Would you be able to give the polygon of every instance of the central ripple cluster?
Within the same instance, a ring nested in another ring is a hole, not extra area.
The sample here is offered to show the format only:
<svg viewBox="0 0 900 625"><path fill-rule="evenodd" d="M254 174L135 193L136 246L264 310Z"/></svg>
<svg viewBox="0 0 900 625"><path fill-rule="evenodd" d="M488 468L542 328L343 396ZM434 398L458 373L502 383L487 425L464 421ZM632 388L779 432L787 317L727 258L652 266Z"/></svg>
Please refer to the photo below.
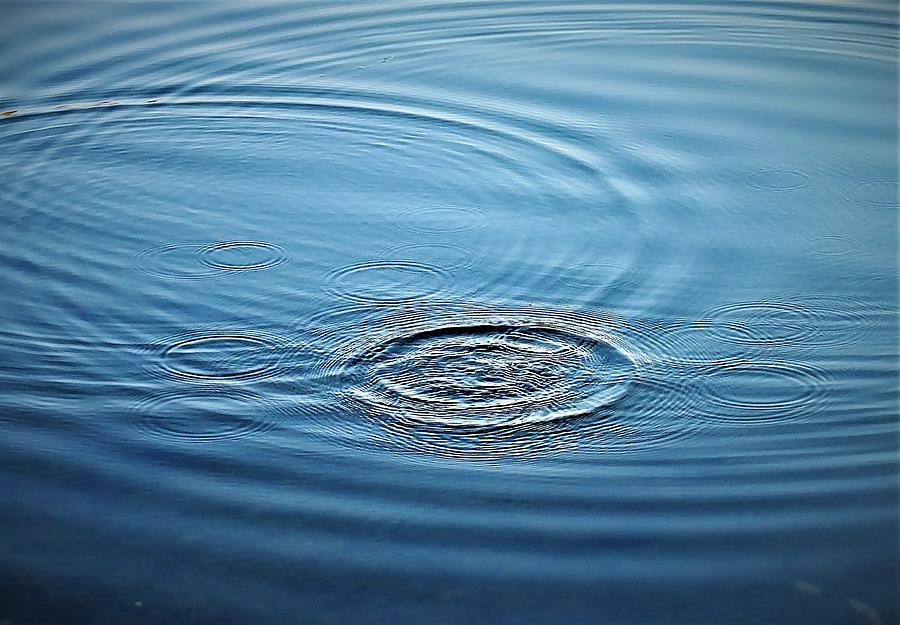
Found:
<svg viewBox="0 0 900 625"><path fill-rule="evenodd" d="M439 425L458 426L489 426L527 423L580 415L613 402L624 394L636 371L635 363L625 352L600 337L585 336L562 329L532 325L491 323L475 325L444 326L390 339L363 351L354 360L351 367L358 372L351 393L364 404L401 418Z"/></svg>

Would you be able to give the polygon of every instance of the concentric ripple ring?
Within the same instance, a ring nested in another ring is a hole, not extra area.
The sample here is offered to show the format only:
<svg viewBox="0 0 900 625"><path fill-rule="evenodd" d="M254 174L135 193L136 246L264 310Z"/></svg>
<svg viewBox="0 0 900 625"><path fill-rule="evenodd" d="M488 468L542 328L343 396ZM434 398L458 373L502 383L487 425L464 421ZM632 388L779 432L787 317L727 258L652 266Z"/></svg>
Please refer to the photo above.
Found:
<svg viewBox="0 0 900 625"><path fill-rule="evenodd" d="M448 279L446 271L428 264L409 261L397 260L393 261L371 261L343 267L331 273L328 277L331 290L335 295L359 302L387 304L419 299L436 293L444 287Z"/></svg>
<svg viewBox="0 0 900 625"><path fill-rule="evenodd" d="M249 271L266 269L283 263L288 258L284 249L276 245L261 241L222 241L205 246L197 252L200 262L214 268L227 271ZM230 262L217 258L224 253L250 255L251 259L238 262Z"/></svg>
<svg viewBox="0 0 900 625"><path fill-rule="evenodd" d="M705 376L699 380L700 391L695 413L701 419L732 424L751 424L767 422L786 422L812 414L817 404L822 400L827 382L825 374L817 368L801 363L782 361L742 361L710 368Z"/></svg>
<svg viewBox="0 0 900 625"><path fill-rule="evenodd" d="M287 346L280 338L257 332L224 330L192 332L172 337L155 346L155 366L169 377L183 381L203 383L224 382L243 382L271 377L284 369L283 364Z"/></svg>
<svg viewBox="0 0 900 625"><path fill-rule="evenodd" d="M134 268L139 272L152 277L173 279L192 280L215 277L222 274L221 270L214 267L196 262L197 254L205 247L200 243L174 243L151 247L140 251L135 254L132 260Z"/></svg>
<svg viewBox="0 0 900 625"><path fill-rule="evenodd" d="M366 341L332 359L325 367L343 373L349 385L345 396L368 413L376 412L378 416L440 427L492 427L541 422L590 413L621 398L638 374L638 360L618 338L597 329L571 328L547 318L498 314L470 315L468 319L448 319L420 324L413 315L407 319L412 323L396 326L375 341Z"/></svg>
<svg viewBox="0 0 900 625"><path fill-rule="evenodd" d="M711 335L720 340L747 345L779 345L799 343L815 335L816 331L812 311L804 306L780 301L737 302L707 311L702 317L720 323L714 323ZM735 331L735 327L741 327L740 333ZM746 332L747 328L751 331L750 335Z"/></svg>
<svg viewBox="0 0 900 625"><path fill-rule="evenodd" d="M261 395L245 390L231 387L212 386L208 387L194 387L184 390L175 390L154 395L135 404L132 409L136 415L138 427L152 437L180 442L202 443L251 437L274 428L284 415L276 414Z"/></svg>
<svg viewBox="0 0 900 625"><path fill-rule="evenodd" d="M748 186L754 189L768 191L791 191L800 190L809 187L811 183L809 176L803 172L785 169L767 169L751 172L747 177L747 182Z"/></svg>
<svg viewBox="0 0 900 625"><path fill-rule="evenodd" d="M862 242L856 239L837 235L828 235L809 239L805 241L805 246L808 252L814 256L831 257L852 256L860 253L864 246Z"/></svg>
<svg viewBox="0 0 900 625"><path fill-rule="evenodd" d="M487 227L489 220L488 213L478 208L470 206L440 205L438 206L416 207L402 210L395 215L395 221L399 227L418 234L435 235L457 234L477 230Z"/></svg>
<svg viewBox="0 0 900 625"><path fill-rule="evenodd" d="M900 203L898 196L898 178L873 178L859 181L851 185L844 193L844 197L850 201L860 205L881 208L896 208Z"/></svg>

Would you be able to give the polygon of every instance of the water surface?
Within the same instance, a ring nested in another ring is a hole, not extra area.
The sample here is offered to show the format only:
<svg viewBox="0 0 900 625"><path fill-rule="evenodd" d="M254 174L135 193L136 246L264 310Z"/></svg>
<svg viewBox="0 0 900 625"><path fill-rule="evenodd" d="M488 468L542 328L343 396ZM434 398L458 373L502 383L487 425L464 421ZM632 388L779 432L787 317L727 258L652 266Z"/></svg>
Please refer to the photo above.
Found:
<svg viewBox="0 0 900 625"><path fill-rule="evenodd" d="M499 2L118 3L4 4L0 61L0 295L0 624L344 624L637 625L886 624L898 622L897 253L897 14L892 2Z"/></svg>

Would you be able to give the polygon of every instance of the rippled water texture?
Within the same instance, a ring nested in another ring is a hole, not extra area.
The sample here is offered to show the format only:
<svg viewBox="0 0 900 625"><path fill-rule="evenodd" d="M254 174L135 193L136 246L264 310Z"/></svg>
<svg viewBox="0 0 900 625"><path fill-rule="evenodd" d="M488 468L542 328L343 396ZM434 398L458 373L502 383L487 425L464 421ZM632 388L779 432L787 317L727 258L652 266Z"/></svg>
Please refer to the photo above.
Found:
<svg viewBox="0 0 900 625"><path fill-rule="evenodd" d="M873 625L898 623L897 16L894 2L451 2L4 3L0 63L0 296L0 624L433 625Z"/></svg>

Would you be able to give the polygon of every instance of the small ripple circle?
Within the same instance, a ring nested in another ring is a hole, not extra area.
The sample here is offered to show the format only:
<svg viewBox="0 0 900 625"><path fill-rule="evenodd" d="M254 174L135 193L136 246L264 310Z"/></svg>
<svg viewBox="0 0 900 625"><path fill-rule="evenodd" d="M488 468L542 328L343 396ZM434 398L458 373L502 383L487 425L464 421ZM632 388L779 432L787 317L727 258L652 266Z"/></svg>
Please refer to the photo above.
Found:
<svg viewBox="0 0 900 625"><path fill-rule="evenodd" d="M793 191L808 188L811 184L811 180L809 175L801 171L786 169L764 169L749 173L747 176L747 184L750 188L767 191Z"/></svg>
<svg viewBox="0 0 900 625"><path fill-rule="evenodd" d="M812 349L853 344L866 339L878 327L880 320L885 314L885 308L872 302L849 296L844 297L816 294L794 294L789 301L767 301L734 303L708 311L704 317L712 323L710 336L719 340L745 346L772 347L789 347L795 350Z"/></svg>
<svg viewBox="0 0 900 625"><path fill-rule="evenodd" d="M809 339L817 332L812 319L812 312L805 306L780 301L737 302L706 311L703 318L715 321L711 337L738 344L767 346L793 344Z"/></svg>
<svg viewBox="0 0 900 625"><path fill-rule="evenodd" d="M458 234L478 230L487 227L489 220L487 212L479 208L471 206L441 205L437 206L414 207L402 210L395 214L394 221L401 228L418 234L439 235Z"/></svg>
<svg viewBox="0 0 900 625"><path fill-rule="evenodd" d="M278 337L254 331L225 330L206 330L186 333L169 338L153 346L153 365L168 377L183 381L201 383L228 382L244 382L272 377L284 371L289 365L290 345Z"/></svg>
<svg viewBox="0 0 900 625"><path fill-rule="evenodd" d="M434 294L444 289L450 278L445 270L423 263L399 260L389 261L370 261L343 267L331 273L327 278L331 291L336 295L353 301L380 304L398 303L423 298Z"/></svg>
<svg viewBox="0 0 900 625"><path fill-rule="evenodd" d="M856 239L839 235L826 235L805 240L805 247L808 252L814 256L833 257L852 256L860 253L863 248L863 243Z"/></svg>
<svg viewBox="0 0 900 625"><path fill-rule="evenodd" d="M799 348L812 349L850 345L873 339L873 335L883 324L885 320L893 317L894 311L873 301L848 295L840 296L829 294L803 294L794 296L793 300L807 310L811 326L815 328L815 332L806 338Z"/></svg>
<svg viewBox="0 0 900 625"><path fill-rule="evenodd" d="M448 271L457 271L465 269L470 269L478 264L481 259L479 253L474 249L468 246L460 244L451 244L436 242L425 242L399 245L385 249L379 254L380 258L429 264L440 267Z"/></svg>
<svg viewBox="0 0 900 625"><path fill-rule="evenodd" d="M194 387L164 392L145 399L132 406L139 428L152 437L177 441L198 443L247 438L270 430L277 426L283 416L265 401L263 396L246 390L229 387L214 386L210 387Z"/></svg>
<svg viewBox="0 0 900 625"><path fill-rule="evenodd" d="M261 270L276 266L287 260L287 254L280 246L259 241L224 241L215 243L195 242L162 244L141 250L132 256L132 264L137 271L146 275L170 279L195 280L220 276L228 272Z"/></svg>
<svg viewBox="0 0 900 625"><path fill-rule="evenodd" d="M900 189L897 178L875 178L859 181L851 185L845 190L844 195L848 200L860 205L883 208L897 208L900 203L898 196Z"/></svg>
<svg viewBox="0 0 900 625"><path fill-rule="evenodd" d="M739 361L724 364L711 368L697 380L698 392L693 413L702 419L731 424L749 424L790 421L812 414L824 398L827 379L823 371L807 364L783 361Z"/></svg>
<svg viewBox="0 0 900 625"><path fill-rule="evenodd" d="M171 279L194 280L215 277L222 274L219 269L197 262L197 254L205 245L201 243L175 243L155 246L137 252L132 259L133 266L138 272L151 276Z"/></svg>
<svg viewBox="0 0 900 625"><path fill-rule="evenodd" d="M279 265L287 260L287 254L284 249L279 246L262 241L221 241L202 247L197 253L200 262L212 268L227 271L250 271L266 269Z"/></svg>
<svg viewBox="0 0 900 625"><path fill-rule="evenodd" d="M757 351L752 349L757 339L752 327L736 322L716 322L708 320L690 320L666 324L654 332L654 339L656 347L653 367L662 371L664 375L687 369L701 368L747 356L749 351ZM728 337L730 341L711 340L717 332Z"/></svg>
<svg viewBox="0 0 900 625"><path fill-rule="evenodd" d="M629 290L639 287L646 279L644 274L638 267L628 264L612 262L597 262L573 265L564 269L560 279L562 283L574 289L588 291L600 289L607 290Z"/></svg>

